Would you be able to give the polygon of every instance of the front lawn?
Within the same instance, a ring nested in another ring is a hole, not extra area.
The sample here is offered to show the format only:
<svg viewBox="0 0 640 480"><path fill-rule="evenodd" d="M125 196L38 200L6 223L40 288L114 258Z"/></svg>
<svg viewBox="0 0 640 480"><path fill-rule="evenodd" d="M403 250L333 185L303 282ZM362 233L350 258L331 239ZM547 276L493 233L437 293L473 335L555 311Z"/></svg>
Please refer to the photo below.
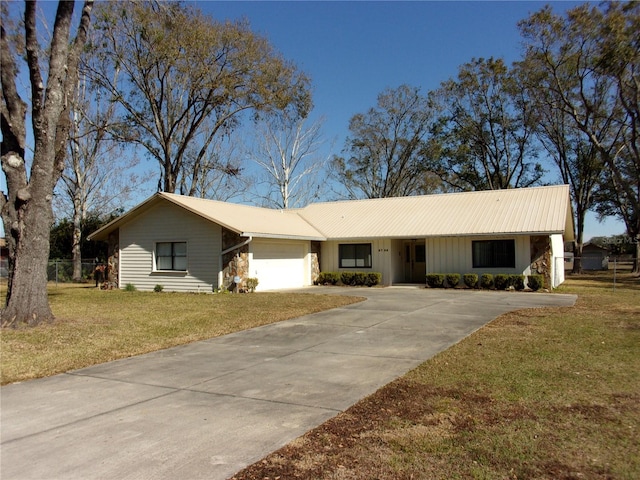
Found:
<svg viewBox="0 0 640 480"><path fill-rule="evenodd" d="M54 323L28 329L2 329L0 342L2 384L42 377L109 361L209 338L353 303L363 299L356 297L320 295L298 293L210 294L196 294L111 291L102 291L86 285L66 284L52 285L48 288L51 307L56 317Z"/></svg>
<svg viewBox="0 0 640 480"><path fill-rule="evenodd" d="M619 277L614 291L611 272L570 277L558 292L579 294L575 307L526 310L503 315L484 328L300 438L234 476L234 480L292 479L307 480L376 479L380 480L447 479L640 479L640 280L625 273Z"/></svg>

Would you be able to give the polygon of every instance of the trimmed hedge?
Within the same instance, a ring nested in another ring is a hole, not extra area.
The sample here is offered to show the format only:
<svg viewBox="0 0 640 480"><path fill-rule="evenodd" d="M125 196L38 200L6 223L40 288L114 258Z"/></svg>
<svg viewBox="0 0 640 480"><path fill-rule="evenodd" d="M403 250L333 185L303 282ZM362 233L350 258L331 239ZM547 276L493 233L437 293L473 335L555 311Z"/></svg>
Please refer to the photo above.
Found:
<svg viewBox="0 0 640 480"><path fill-rule="evenodd" d="M485 289L489 289L493 287L494 285L494 279L492 274L482 274L480 278L480 287Z"/></svg>
<svg viewBox="0 0 640 480"><path fill-rule="evenodd" d="M531 275L527 276L520 274L482 274L480 277L476 274L446 274L432 273L426 275L426 282L429 287L434 288L454 288L459 285L461 277L466 288L476 288L501 290L514 289L520 291L524 290L528 286L531 290L536 291L543 287L545 278L541 275Z"/></svg>
<svg viewBox="0 0 640 480"><path fill-rule="evenodd" d="M444 288L445 276L444 274L438 274L432 273L434 274L427 274L426 277L426 282L429 287L434 288Z"/></svg>
<svg viewBox="0 0 640 480"><path fill-rule="evenodd" d="M257 289L258 282L259 284L258 278L247 278L246 281L246 288L247 292L251 293L255 292L256 287Z"/></svg>
<svg viewBox="0 0 640 480"><path fill-rule="evenodd" d="M460 274L456 273L452 274L446 274L446 283L449 288L454 288L459 284L460 280Z"/></svg>
<svg viewBox="0 0 640 480"><path fill-rule="evenodd" d="M382 273L376 272L369 272L367 275L365 282L365 286L371 287L372 286L378 285L382 283Z"/></svg>
<svg viewBox="0 0 640 480"><path fill-rule="evenodd" d="M382 283L382 274L378 272L356 272L347 271L343 272L321 272L314 283L317 285L337 285L339 284L349 286L374 286Z"/></svg>
<svg viewBox="0 0 640 480"><path fill-rule="evenodd" d="M505 290L509 287L510 277L508 274L496 274L494 277L494 285L496 290Z"/></svg>
<svg viewBox="0 0 640 480"><path fill-rule="evenodd" d="M336 285L340 280L340 272L320 272L318 278L315 283L319 285Z"/></svg>
<svg viewBox="0 0 640 480"><path fill-rule="evenodd" d="M509 286L514 288L519 291L524 290L525 286L525 275L519 274L512 274L509 278Z"/></svg>
<svg viewBox="0 0 640 480"><path fill-rule="evenodd" d="M478 284L478 275L476 274L464 274L463 277L463 281L465 285L469 288L476 288Z"/></svg>
<svg viewBox="0 0 640 480"><path fill-rule="evenodd" d="M533 275L528 276L527 281L528 286L531 290L536 291L543 287L544 285L544 275L535 274Z"/></svg>

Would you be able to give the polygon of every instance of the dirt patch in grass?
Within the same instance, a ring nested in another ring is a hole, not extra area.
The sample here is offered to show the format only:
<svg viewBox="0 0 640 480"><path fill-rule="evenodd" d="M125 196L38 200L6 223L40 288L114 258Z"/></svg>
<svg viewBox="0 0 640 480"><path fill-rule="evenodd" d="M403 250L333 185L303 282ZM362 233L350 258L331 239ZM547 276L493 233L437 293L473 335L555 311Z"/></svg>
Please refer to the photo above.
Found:
<svg viewBox="0 0 640 480"><path fill-rule="evenodd" d="M532 309L503 315L481 330L288 445L235 475L234 480L299 479L306 480L389 479L398 480L443 478L472 479L640 479L640 333L640 289L635 278L630 278L618 289L604 288L607 278L570 277L562 292L580 294L575 308Z"/></svg>

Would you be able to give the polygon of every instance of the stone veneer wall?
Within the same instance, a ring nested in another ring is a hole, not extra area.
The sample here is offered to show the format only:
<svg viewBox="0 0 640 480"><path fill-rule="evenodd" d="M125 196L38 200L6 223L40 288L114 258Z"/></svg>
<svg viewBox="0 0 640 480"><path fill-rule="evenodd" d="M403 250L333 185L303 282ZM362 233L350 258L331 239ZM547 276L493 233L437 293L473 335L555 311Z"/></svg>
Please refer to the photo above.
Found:
<svg viewBox="0 0 640 480"><path fill-rule="evenodd" d="M532 274L539 274L544 276L545 286L547 289L551 284L551 271L552 261L551 254L552 250L550 237L546 236L531 236L530 239L531 264L530 266Z"/></svg>
<svg viewBox="0 0 640 480"><path fill-rule="evenodd" d="M103 289L115 289L119 288L119 231L117 228L114 232L110 233L108 239L107 262L105 274L105 280L100 287Z"/></svg>
<svg viewBox="0 0 640 480"><path fill-rule="evenodd" d="M239 276L241 280L236 287L243 291L246 287L246 280L249 275L249 264L248 260L249 246L245 245L226 254L222 257L223 271L223 283L219 288L228 289L235 288L234 276ZM247 239L238 234L222 227L222 251L241 243Z"/></svg>
<svg viewBox="0 0 640 480"><path fill-rule="evenodd" d="M314 284L319 277L320 271L320 262L321 242L317 241L311 241L311 280Z"/></svg>

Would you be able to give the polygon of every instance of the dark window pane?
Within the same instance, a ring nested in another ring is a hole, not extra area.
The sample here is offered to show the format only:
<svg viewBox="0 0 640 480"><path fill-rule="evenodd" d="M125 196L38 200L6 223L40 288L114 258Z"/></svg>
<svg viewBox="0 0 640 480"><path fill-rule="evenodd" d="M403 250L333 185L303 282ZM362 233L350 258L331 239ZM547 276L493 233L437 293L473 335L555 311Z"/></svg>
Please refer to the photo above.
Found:
<svg viewBox="0 0 640 480"><path fill-rule="evenodd" d="M489 240L485 241L472 241L472 254L473 268L515 268L515 240Z"/></svg>
<svg viewBox="0 0 640 480"><path fill-rule="evenodd" d="M372 264L371 244L339 244L339 264L340 268L370 268Z"/></svg>

